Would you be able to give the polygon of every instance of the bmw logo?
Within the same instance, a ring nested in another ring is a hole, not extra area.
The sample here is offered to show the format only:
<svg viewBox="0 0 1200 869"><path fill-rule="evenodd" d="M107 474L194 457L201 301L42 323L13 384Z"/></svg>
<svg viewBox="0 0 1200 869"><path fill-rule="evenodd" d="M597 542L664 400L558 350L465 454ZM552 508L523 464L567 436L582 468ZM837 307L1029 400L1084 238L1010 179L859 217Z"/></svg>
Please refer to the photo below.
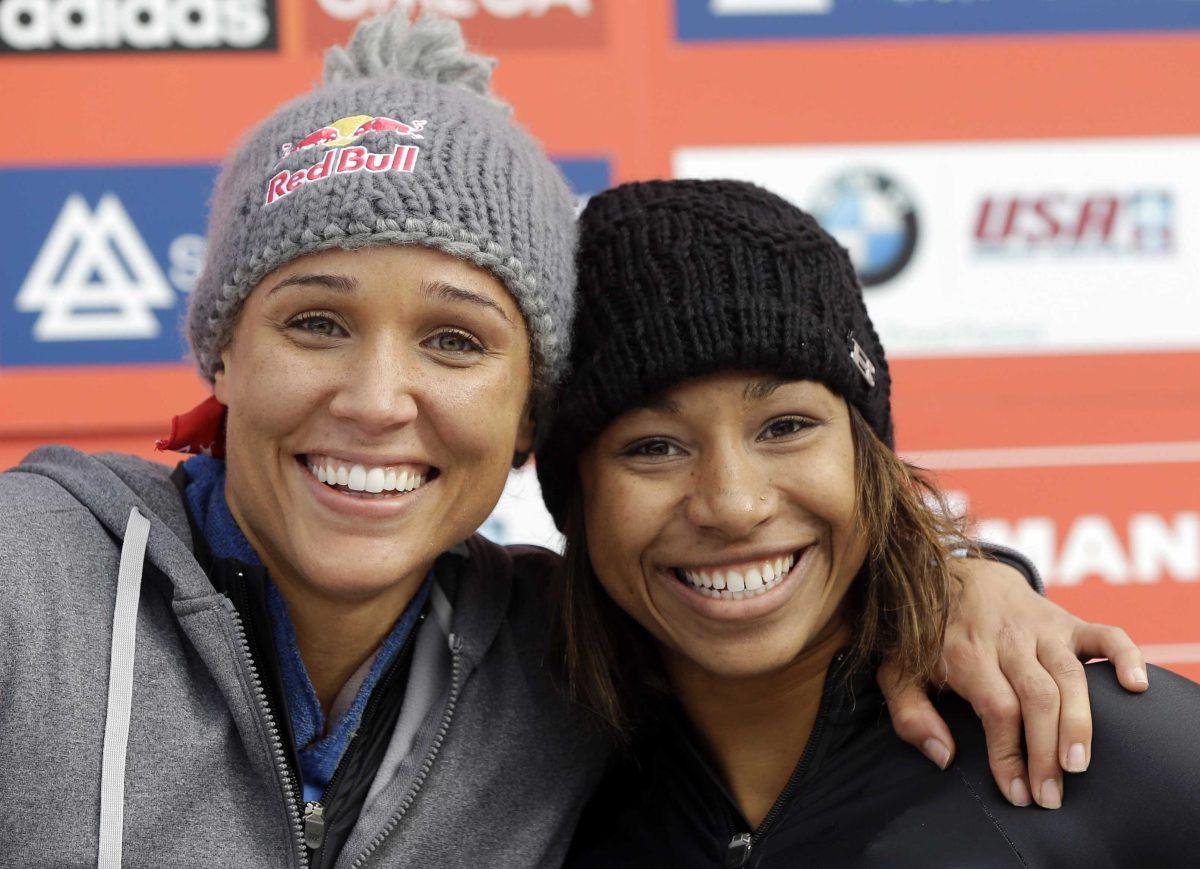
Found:
<svg viewBox="0 0 1200 869"><path fill-rule="evenodd" d="M819 223L847 249L863 287L879 286L894 278L907 266L915 250L918 237L918 218L911 197L892 179L878 172L860 169L841 173L821 187L813 200L812 213Z"/></svg>

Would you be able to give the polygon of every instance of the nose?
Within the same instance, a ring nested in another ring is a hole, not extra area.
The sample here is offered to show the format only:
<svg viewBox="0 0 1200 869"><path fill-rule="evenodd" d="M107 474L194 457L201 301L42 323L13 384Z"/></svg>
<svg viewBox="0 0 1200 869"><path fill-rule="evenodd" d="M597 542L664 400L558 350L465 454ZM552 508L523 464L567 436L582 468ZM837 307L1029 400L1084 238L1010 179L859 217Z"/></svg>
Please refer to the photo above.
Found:
<svg viewBox="0 0 1200 869"><path fill-rule="evenodd" d="M696 526L717 533L731 541L751 537L753 532L771 519L777 510L778 498L766 468L743 449L732 445L701 459L694 473L693 488L686 501L685 510L688 520Z"/></svg>
<svg viewBox="0 0 1200 869"><path fill-rule="evenodd" d="M411 361L400 347L386 341L378 341L364 348L363 352L347 360L347 367L343 370L335 393L329 405L330 411L336 418L354 424L363 434L378 435L410 423L418 416L417 386L418 380Z"/></svg>

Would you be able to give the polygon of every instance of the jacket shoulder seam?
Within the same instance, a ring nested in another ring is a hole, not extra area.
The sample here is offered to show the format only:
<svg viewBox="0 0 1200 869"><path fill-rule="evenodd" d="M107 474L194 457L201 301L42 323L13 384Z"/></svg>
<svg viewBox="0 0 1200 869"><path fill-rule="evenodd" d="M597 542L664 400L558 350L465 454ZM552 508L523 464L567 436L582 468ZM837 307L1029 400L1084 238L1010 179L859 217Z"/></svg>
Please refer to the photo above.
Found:
<svg viewBox="0 0 1200 869"><path fill-rule="evenodd" d="M981 797L961 769L955 769L960 779L977 804L981 811L1004 840L1013 854L1018 860L1022 867L1030 867L1028 863L1017 846L998 819L989 809Z"/></svg>

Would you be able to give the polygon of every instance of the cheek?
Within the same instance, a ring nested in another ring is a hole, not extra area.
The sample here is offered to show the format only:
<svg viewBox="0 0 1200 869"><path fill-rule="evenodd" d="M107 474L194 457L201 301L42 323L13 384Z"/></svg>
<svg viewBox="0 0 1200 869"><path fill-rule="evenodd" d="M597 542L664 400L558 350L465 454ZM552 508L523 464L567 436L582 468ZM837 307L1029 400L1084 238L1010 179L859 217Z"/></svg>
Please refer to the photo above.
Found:
<svg viewBox="0 0 1200 869"><path fill-rule="evenodd" d="M652 543L659 523L654 496L648 497L641 487L622 484L615 474L609 474L584 487L584 506L588 548L594 571L608 594L628 613L641 621L640 615L645 609L645 582L642 563L643 556Z"/></svg>
<svg viewBox="0 0 1200 869"><path fill-rule="evenodd" d="M224 386L222 398L229 407L228 421L231 449L233 444L284 436L293 431L321 405L326 391L324 366L302 358L260 333L251 333L240 337L228 355L228 369L223 376Z"/></svg>
<svg viewBox="0 0 1200 869"><path fill-rule="evenodd" d="M501 372L490 372L477 375L453 371L453 376L439 376L428 380L425 389L425 411L443 443L455 452L460 460L471 459L488 463L499 462L501 472L506 475L509 469L529 390L529 378L513 377Z"/></svg>

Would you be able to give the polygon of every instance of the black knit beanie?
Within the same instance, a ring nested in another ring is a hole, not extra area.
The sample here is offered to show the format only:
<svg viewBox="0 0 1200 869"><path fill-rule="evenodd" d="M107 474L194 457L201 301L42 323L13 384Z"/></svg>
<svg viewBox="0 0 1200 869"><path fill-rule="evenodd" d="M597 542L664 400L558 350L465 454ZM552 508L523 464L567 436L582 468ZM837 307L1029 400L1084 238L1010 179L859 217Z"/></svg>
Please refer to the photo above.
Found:
<svg viewBox="0 0 1200 869"><path fill-rule="evenodd" d="M846 251L806 213L766 190L745 182L677 180L625 184L593 197L581 215L576 319L570 368L535 460L546 505L561 530L576 475L578 453L618 415L680 382L725 370L750 370L821 382L856 407L883 441L892 445L889 374L882 347L865 308L860 287Z"/></svg>

